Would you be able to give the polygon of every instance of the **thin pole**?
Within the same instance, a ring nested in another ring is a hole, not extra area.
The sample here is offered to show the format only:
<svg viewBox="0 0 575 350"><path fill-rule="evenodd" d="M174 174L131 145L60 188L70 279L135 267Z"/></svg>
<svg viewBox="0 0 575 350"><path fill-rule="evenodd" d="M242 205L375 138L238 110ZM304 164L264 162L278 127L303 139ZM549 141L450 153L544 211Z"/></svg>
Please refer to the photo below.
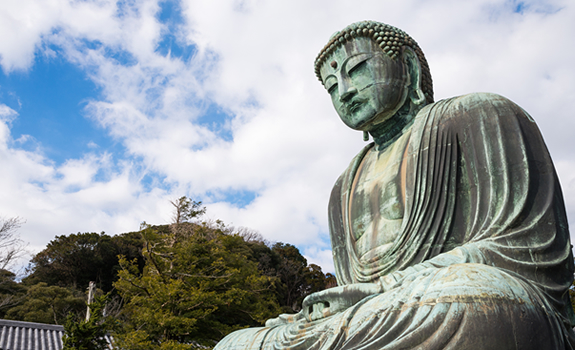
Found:
<svg viewBox="0 0 575 350"><path fill-rule="evenodd" d="M87 323L90 319L90 304L92 303L94 295L95 286L95 282L91 281L89 283L88 291L89 290L87 306L86 321Z"/></svg>

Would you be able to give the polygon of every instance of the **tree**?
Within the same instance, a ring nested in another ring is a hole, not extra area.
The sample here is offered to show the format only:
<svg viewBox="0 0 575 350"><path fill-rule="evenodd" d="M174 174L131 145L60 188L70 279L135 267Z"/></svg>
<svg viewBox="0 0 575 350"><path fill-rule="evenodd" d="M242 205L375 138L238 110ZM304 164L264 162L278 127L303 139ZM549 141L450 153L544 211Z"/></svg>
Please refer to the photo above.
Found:
<svg viewBox="0 0 575 350"><path fill-rule="evenodd" d="M87 322L85 319L79 321L71 314L69 314L64 325L65 333L63 337L63 350L105 350L109 349L106 337L110 331L117 327L115 321L110 317L106 317L102 314L109 297L108 295L102 295L94 299L89 305L91 317Z"/></svg>
<svg viewBox="0 0 575 350"><path fill-rule="evenodd" d="M85 311L85 296L81 293L67 288L56 286L49 286L45 283L41 282L28 288L25 297L21 303L7 311L5 317L9 319L52 324L62 324L70 312L78 317Z"/></svg>
<svg viewBox="0 0 575 350"><path fill-rule="evenodd" d="M0 270L0 318L4 318L6 313L8 309L17 305L25 298L26 292L26 288L22 284L15 281L16 277L16 274L10 271L6 270Z"/></svg>
<svg viewBox="0 0 575 350"><path fill-rule="evenodd" d="M14 217L12 218L0 218L0 270L4 270L10 267L11 264L17 259L26 253L25 249L26 245L24 241L21 240L17 231L25 221L18 217Z"/></svg>
<svg viewBox="0 0 575 350"><path fill-rule="evenodd" d="M145 244L143 252L146 263L141 275L133 263L124 258L120 260L122 268L119 280L114 284L126 301L123 313L125 328L118 338L119 348L170 348L175 347L185 349L193 348L192 341L210 344L232 331L243 327L260 325L269 318L280 312L274 293L275 279L264 275L258 269L257 263L250 259L252 252L244 240L239 235L226 235L224 225L213 227L206 224L185 223L186 230L179 231L180 239L176 239L173 232L162 233L147 224L143 226L141 232Z"/></svg>
<svg viewBox="0 0 575 350"><path fill-rule="evenodd" d="M24 222L21 218L17 217L11 218L0 218L0 317L3 317L8 309L16 305L21 301L25 294L25 288L14 280L17 278L15 273L9 270L17 259L26 254L26 244L19 238L18 230Z"/></svg>
<svg viewBox="0 0 575 350"><path fill-rule="evenodd" d="M193 201L185 196L183 196L178 199L170 202L174 207L173 223L177 225L181 224L185 222L189 222L193 219L202 215L206 213L206 208L202 206L202 201Z"/></svg>
<svg viewBox="0 0 575 350"><path fill-rule="evenodd" d="M185 196L183 196L178 199L170 202L174 207L174 213L172 219L172 223L170 227L172 233L171 237L172 241L171 244L175 243L175 241L182 238L179 236L185 235L189 223L196 218L200 217L206 212L206 208L202 206L202 201L194 201Z"/></svg>
<svg viewBox="0 0 575 350"><path fill-rule="evenodd" d="M241 236L245 241L252 253L248 257L253 261L258 263L258 268L264 275L276 278L275 289L276 297L284 313L294 313L300 310L303 299L310 294L324 289L333 287L337 285L336 279L331 273L324 274L320 266L313 264L308 264L305 258L295 246L279 242L276 243L271 246L257 232L243 228L231 231Z"/></svg>
<svg viewBox="0 0 575 350"><path fill-rule="evenodd" d="M272 250L279 255L280 259L277 269L277 275L283 284L279 291L282 306L286 306L290 308L285 310L288 312L298 312L301 308L301 302L306 295L304 272L307 266L307 261L295 246L279 242L272 247Z"/></svg>
<svg viewBox="0 0 575 350"><path fill-rule="evenodd" d="M324 274L320 266L313 264L309 264L304 270L303 274L304 284L302 287L302 293L304 297L308 295L325 289L330 288L337 286L337 282L335 276L330 273Z"/></svg>
<svg viewBox="0 0 575 350"><path fill-rule="evenodd" d="M86 286L92 281L96 281L99 288L107 293L113 289L112 283L117 279L117 273L120 268L118 256L122 255L131 260L136 259L139 269L143 268L143 258L141 251L143 244L140 234L136 232L126 233L112 237L103 233L82 233L57 236L49 243L45 249L34 256L29 267L30 275L23 280L27 285L44 282L50 285L75 288Z"/></svg>
<svg viewBox="0 0 575 350"><path fill-rule="evenodd" d="M338 285L333 274L324 274L320 266L313 264L308 265L307 260L294 245L278 242L272 246L272 251L279 256L279 262L276 268L276 274L280 279L282 283L278 288L278 294L280 299L280 303L286 312L292 313L301 310L301 305L304 298L309 294Z"/></svg>

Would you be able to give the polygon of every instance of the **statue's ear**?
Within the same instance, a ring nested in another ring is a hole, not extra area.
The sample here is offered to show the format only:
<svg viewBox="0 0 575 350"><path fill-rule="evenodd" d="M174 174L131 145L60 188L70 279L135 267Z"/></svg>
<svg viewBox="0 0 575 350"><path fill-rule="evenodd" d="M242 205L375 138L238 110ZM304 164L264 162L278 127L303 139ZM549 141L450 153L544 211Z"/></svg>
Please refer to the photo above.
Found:
<svg viewBox="0 0 575 350"><path fill-rule="evenodd" d="M410 82L409 93L409 97L414 105L419 105L425 104L426 100L425 96L421 87L421 68L419 60L416 54L410 47L404 46L403 48L402 57L403 61L407 68L409 75Z"/></svg>

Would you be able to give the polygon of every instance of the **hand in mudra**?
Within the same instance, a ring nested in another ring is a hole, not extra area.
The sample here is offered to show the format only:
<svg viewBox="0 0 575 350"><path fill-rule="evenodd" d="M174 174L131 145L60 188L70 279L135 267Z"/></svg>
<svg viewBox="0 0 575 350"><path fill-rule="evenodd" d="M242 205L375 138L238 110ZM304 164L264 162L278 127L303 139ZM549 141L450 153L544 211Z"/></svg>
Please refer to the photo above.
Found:
<svg viewBox="0 0 575 350"><path fill-rule="evenodd" d="M304 299L302 306L302 313L306 320L313 321L327 317L343 311L347 309L368 296L383 292L380 284L370 283L358 283L343 286L339 286L311 294Z"/></svg>

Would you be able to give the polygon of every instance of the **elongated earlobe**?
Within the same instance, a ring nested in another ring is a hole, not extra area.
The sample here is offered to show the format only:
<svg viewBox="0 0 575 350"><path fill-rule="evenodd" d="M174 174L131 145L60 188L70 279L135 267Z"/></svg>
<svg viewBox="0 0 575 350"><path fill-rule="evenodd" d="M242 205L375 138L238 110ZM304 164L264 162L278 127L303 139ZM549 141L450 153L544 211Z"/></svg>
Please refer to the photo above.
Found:
<svg viewBox="0 0 575 350"><path fill-rule="evenodd" d="M416 55L411 48L406 48L404 52L404 59L408 66L409 72L411 90L409 94L409 97L413 104L417 106L424 105L426 102L426 98L421 86L422 83L421 78L421 68L419 60Z"/></svg>
<svg viewBox="0 0 575 350"><path fill-rule="evenodd" d="M425 103L426 102L426 98L420 86L416 86L418 87L411 91L410 98L411 100L414 105L421 105Z"/></svg>

